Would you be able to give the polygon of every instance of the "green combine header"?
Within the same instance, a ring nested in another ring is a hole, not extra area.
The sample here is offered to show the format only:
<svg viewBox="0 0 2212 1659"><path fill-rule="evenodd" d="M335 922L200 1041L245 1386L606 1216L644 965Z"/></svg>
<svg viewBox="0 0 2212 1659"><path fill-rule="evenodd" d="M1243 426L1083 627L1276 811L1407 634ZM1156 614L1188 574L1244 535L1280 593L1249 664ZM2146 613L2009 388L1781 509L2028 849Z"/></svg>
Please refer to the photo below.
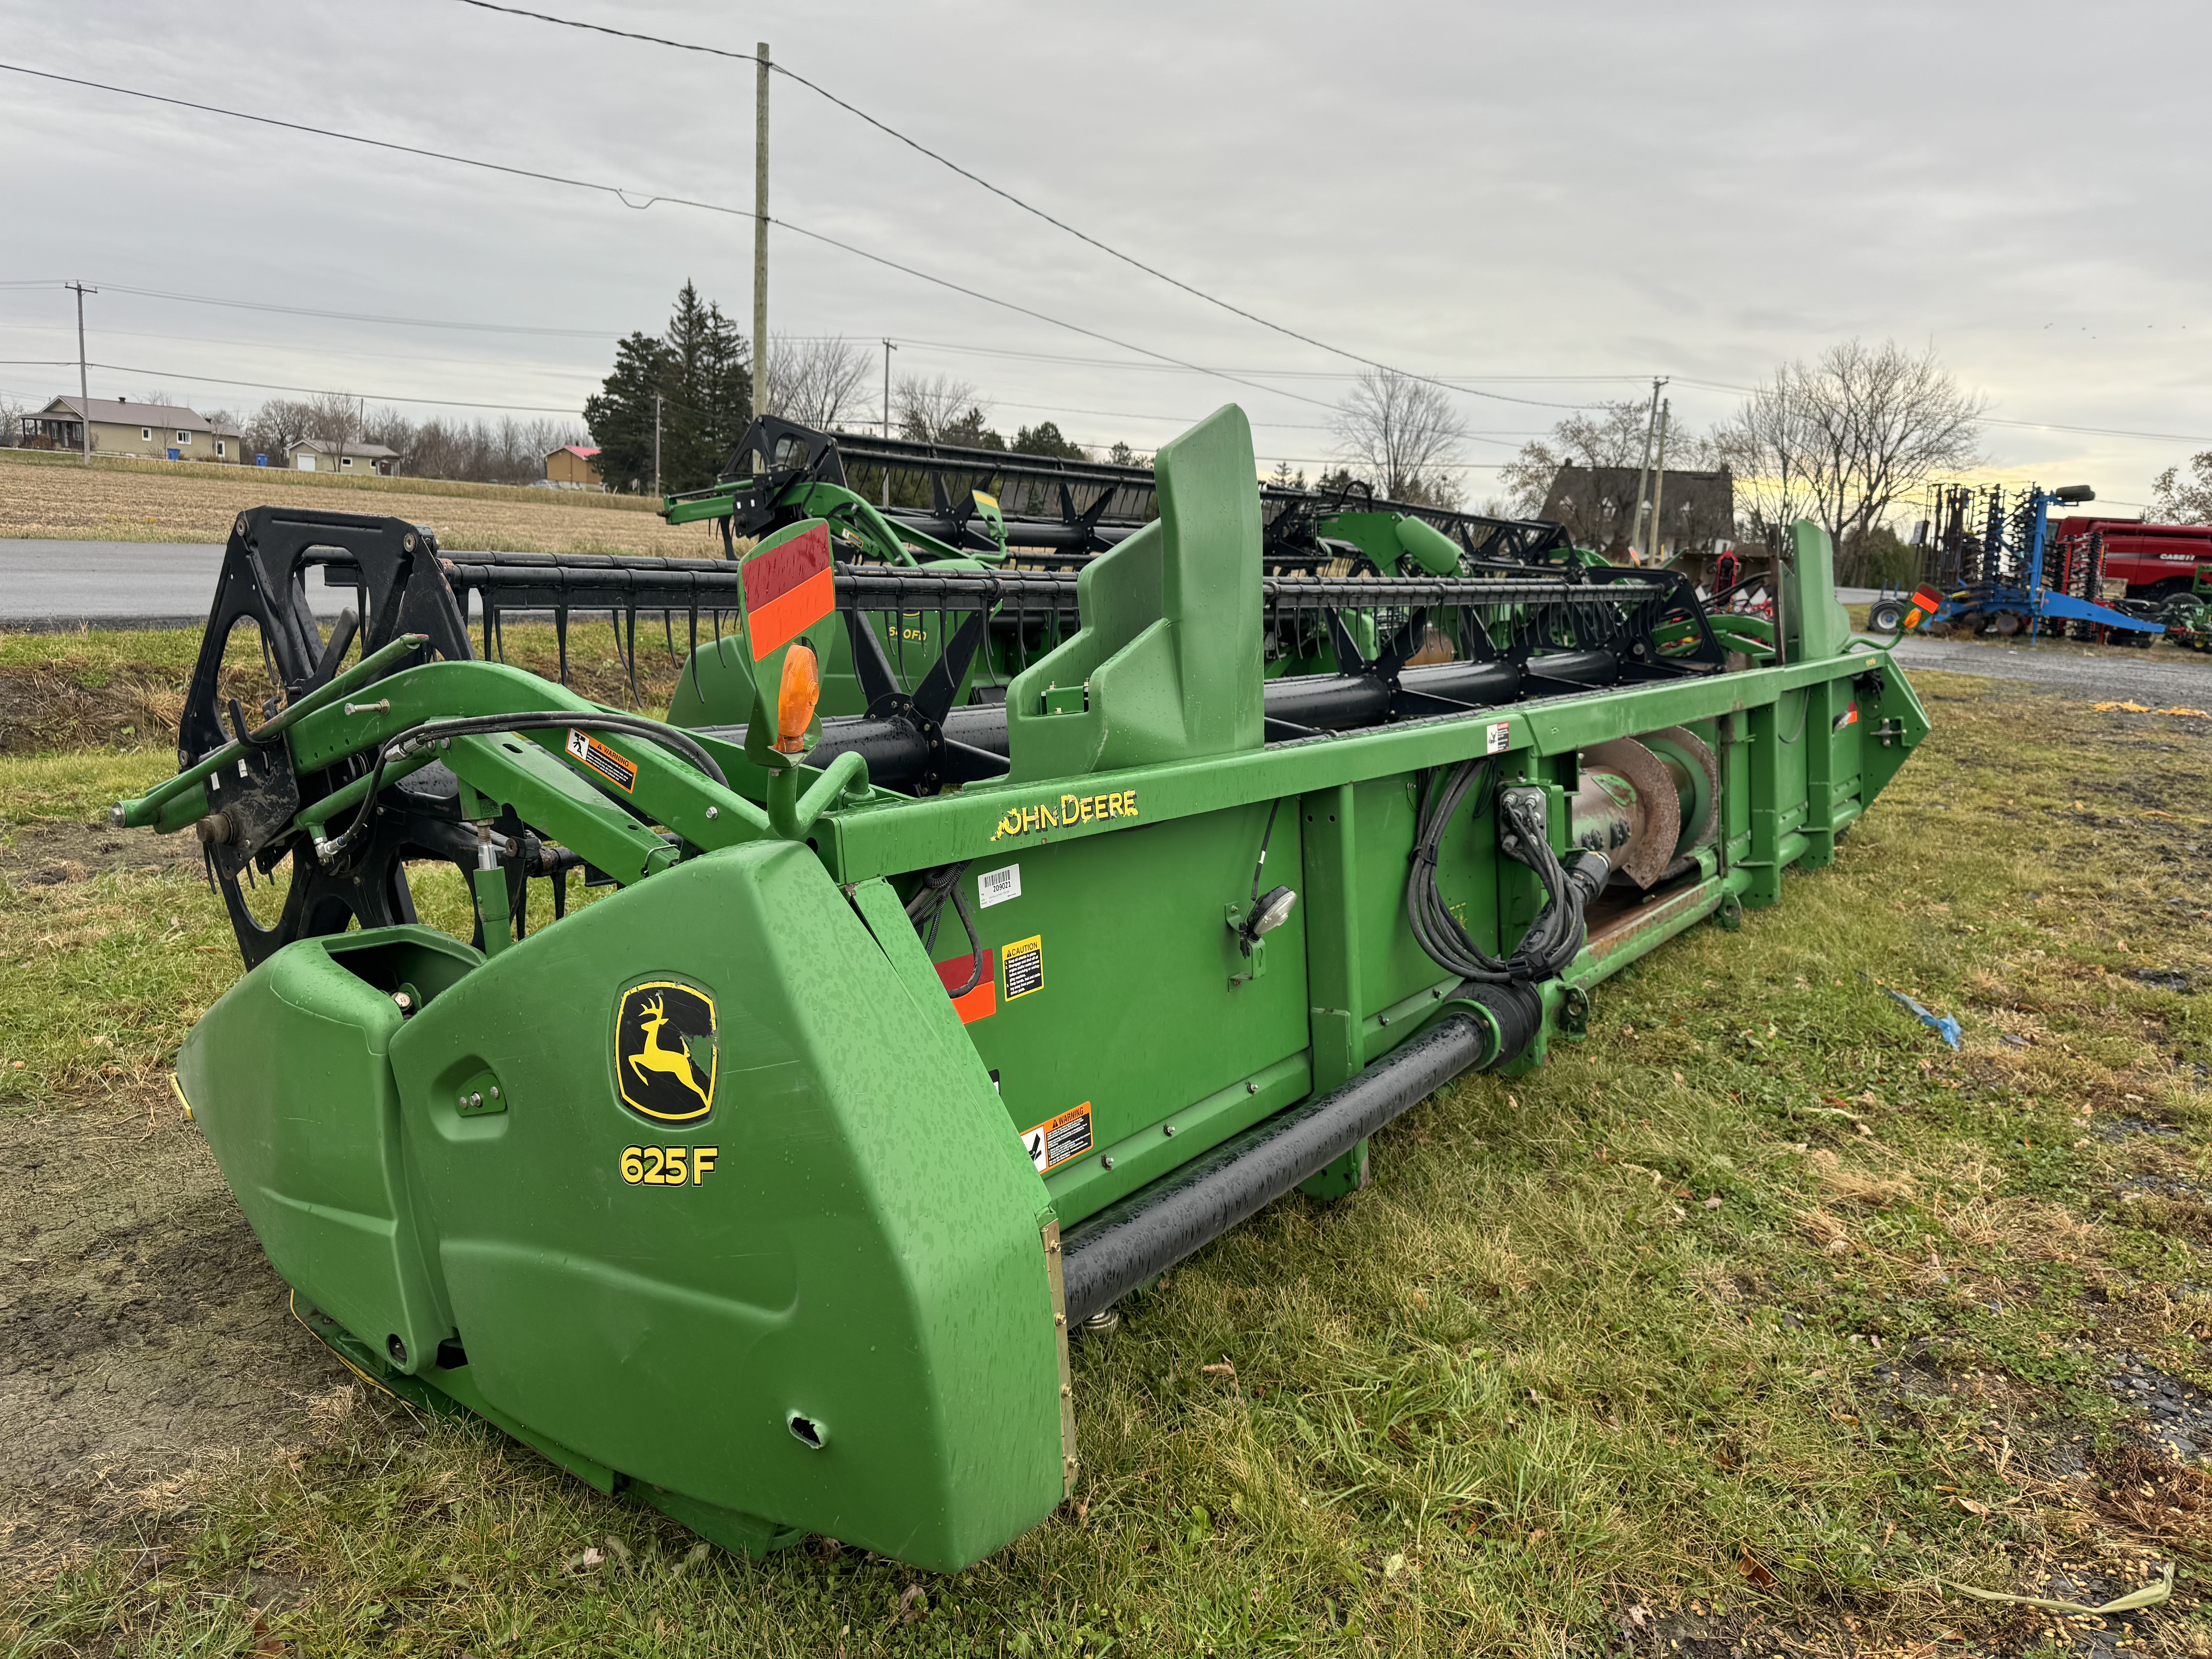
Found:
<svg viewBox="0 0 2212 1659"><path fill-rule="evenodd" d="M1527 1068L1583 1026L1596 983L1681 929L1779 900L1786 868L1820 866L1927 730L1911 690L1886 654L1850 653L1823 534L1798 526L1778 630L1712 618L1678 574L1591 566L1534 526L1500 532L1366 500L1287 500L1258 488L1247 422L1231 406L1161 451L1155 474L1063 484L1060 514L959 523L827 476L828 450L748 434L766 463L672 510L727 525L727 558L680 561L442 554L427 532L392 520L264 507L237 521L180 732L178 775L114 811L117 823L198 833L249 969L187 1037L177 1082L270 1258L325 1340L379 1387L486 1419L606 1492L624 1491L732 1549L762 1552L814 1531L948 1571L994 1553L1062 1501L1082 1455L1069 1334L1278 1197L1356 1194L1377 1131L1464 1071ZM507 618L595 611L682 621L690 650L670 721L608 708L495 659ZM428 860L458 866L476 903L468 941L417 921L408 871ZM252 719L217 684L230 634L255 627L283 690ZM304 599L315 568L359 597L327 637ZM289 866L282 914L264 924L245 887Z"/></svg>

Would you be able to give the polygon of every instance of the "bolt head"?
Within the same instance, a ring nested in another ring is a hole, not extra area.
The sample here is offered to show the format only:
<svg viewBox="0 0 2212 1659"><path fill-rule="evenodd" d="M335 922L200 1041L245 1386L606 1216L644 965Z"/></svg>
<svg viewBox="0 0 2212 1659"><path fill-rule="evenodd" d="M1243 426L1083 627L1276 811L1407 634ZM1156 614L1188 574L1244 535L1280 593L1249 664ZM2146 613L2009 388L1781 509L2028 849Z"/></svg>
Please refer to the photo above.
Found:
<svg viewBox="0 0 2212 1659"><path fill-rule="evenodd" d="M471 1092L468 1103L472 1106L480 1106L483 1102L483 1096L480 1091Z"/></svg>
<svg viewBox="0 0 2212 1659"><path fill-rule="evenodd" d="M705 817L711 821L719 817L719 808L710 804L706 809Z"/></svg>

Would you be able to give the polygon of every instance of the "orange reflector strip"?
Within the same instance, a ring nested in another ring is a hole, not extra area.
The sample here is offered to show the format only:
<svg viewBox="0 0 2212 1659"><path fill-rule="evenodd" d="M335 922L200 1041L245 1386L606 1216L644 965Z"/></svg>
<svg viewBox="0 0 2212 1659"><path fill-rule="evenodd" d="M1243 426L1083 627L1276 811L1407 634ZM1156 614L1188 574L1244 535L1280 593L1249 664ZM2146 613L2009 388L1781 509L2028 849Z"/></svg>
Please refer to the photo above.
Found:
<svg viewBox="0 0 2212 1659"><path fill-rule="evenodd" d="M750 608L747 617L752 659L757 663L830 612L835 605L834 574L827 568L762 605Z"/></svg>
<svg viewBox="0 0 2212 1659"><path fill-rule="evenodd" d="M963 996L953 998L953 1006L963 1024L991 1016L997 1012L995 951L985 946L983 974L976 988ZM948 994L966 981L975 969L973 954L964 954L951 961L933 964Z"/></svg>

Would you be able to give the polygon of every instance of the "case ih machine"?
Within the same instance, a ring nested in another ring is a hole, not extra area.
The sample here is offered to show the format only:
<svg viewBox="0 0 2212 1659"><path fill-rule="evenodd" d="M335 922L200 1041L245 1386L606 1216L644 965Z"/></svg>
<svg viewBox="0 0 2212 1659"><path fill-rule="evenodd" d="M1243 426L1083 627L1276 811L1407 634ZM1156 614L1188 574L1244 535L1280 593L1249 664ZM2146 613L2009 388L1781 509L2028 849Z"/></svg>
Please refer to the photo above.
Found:
<svg viewBox="0 0 2212 1659"><path fill-rule="evenodd" d="M178 775L114 811L118 823L199 833L249 969L186 1039L177 1083L295 1304L348 1364L393 1393L484 1418L605 1491L623 1490L730 1548L759 1553L815 1530L939 1571L978 1560L1048 1515L1075 1479L1081 1424L1068 1334L1276 1198L1356 1193L1376 1132L1464 1071L1528 1068L1583 1025L1596 982L1687 927L1778 901L1787 868L1820 866L1926 732L1921 707L1884 653L1850 653L1823 535L1798 526L1782 634L1760 665L1738 669L1680 575L1585 566L1535 527L1258 488L1246 419L1228 407L1161 451L1155 472L1006 465L1050 497L1026 520L975 495L953 514L943 480L985 462L875 451L939 499L890 514L849 483L830 443L765 422L740 447L768 459L669 512L723 523L732 557L692 560L442 555L427 532L397 520L263 507L237 520L182 725ZM672 723L609 708L495 659L504 617L596 608L695 638ZM476 902L472 942L417 923L406 872L422 860L459 865ZM283 690L252 718L217 687L227 640L255 624ZM317 566L360 600L325 639L302 586ZM240 884L289 861L289 888L273 926L256 921ZM565 902L577 866L598 890Z"/></svg>

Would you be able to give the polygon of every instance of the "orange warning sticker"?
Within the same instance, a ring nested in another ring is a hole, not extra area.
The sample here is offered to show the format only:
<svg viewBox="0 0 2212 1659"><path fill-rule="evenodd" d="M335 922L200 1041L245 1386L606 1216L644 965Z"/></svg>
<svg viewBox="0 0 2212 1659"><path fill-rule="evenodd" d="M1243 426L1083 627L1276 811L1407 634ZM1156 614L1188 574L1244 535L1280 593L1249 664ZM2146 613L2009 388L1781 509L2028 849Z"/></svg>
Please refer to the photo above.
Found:
<svg viewBox="0 0 2212 1659"><path fill-rule="evenodd" d="M1023 1141L1038 1173L1043 1174L1092 1150L1091 1103L1088 1101L1023 1133Z"/></svg>
<svg viewBox="0 0 2212 1659"><path fill-rule="evenodd" d="M637 772L635 764L585 731L571 728L567 734L566 750L570 756L625 793L633 793Z"/></svg>

